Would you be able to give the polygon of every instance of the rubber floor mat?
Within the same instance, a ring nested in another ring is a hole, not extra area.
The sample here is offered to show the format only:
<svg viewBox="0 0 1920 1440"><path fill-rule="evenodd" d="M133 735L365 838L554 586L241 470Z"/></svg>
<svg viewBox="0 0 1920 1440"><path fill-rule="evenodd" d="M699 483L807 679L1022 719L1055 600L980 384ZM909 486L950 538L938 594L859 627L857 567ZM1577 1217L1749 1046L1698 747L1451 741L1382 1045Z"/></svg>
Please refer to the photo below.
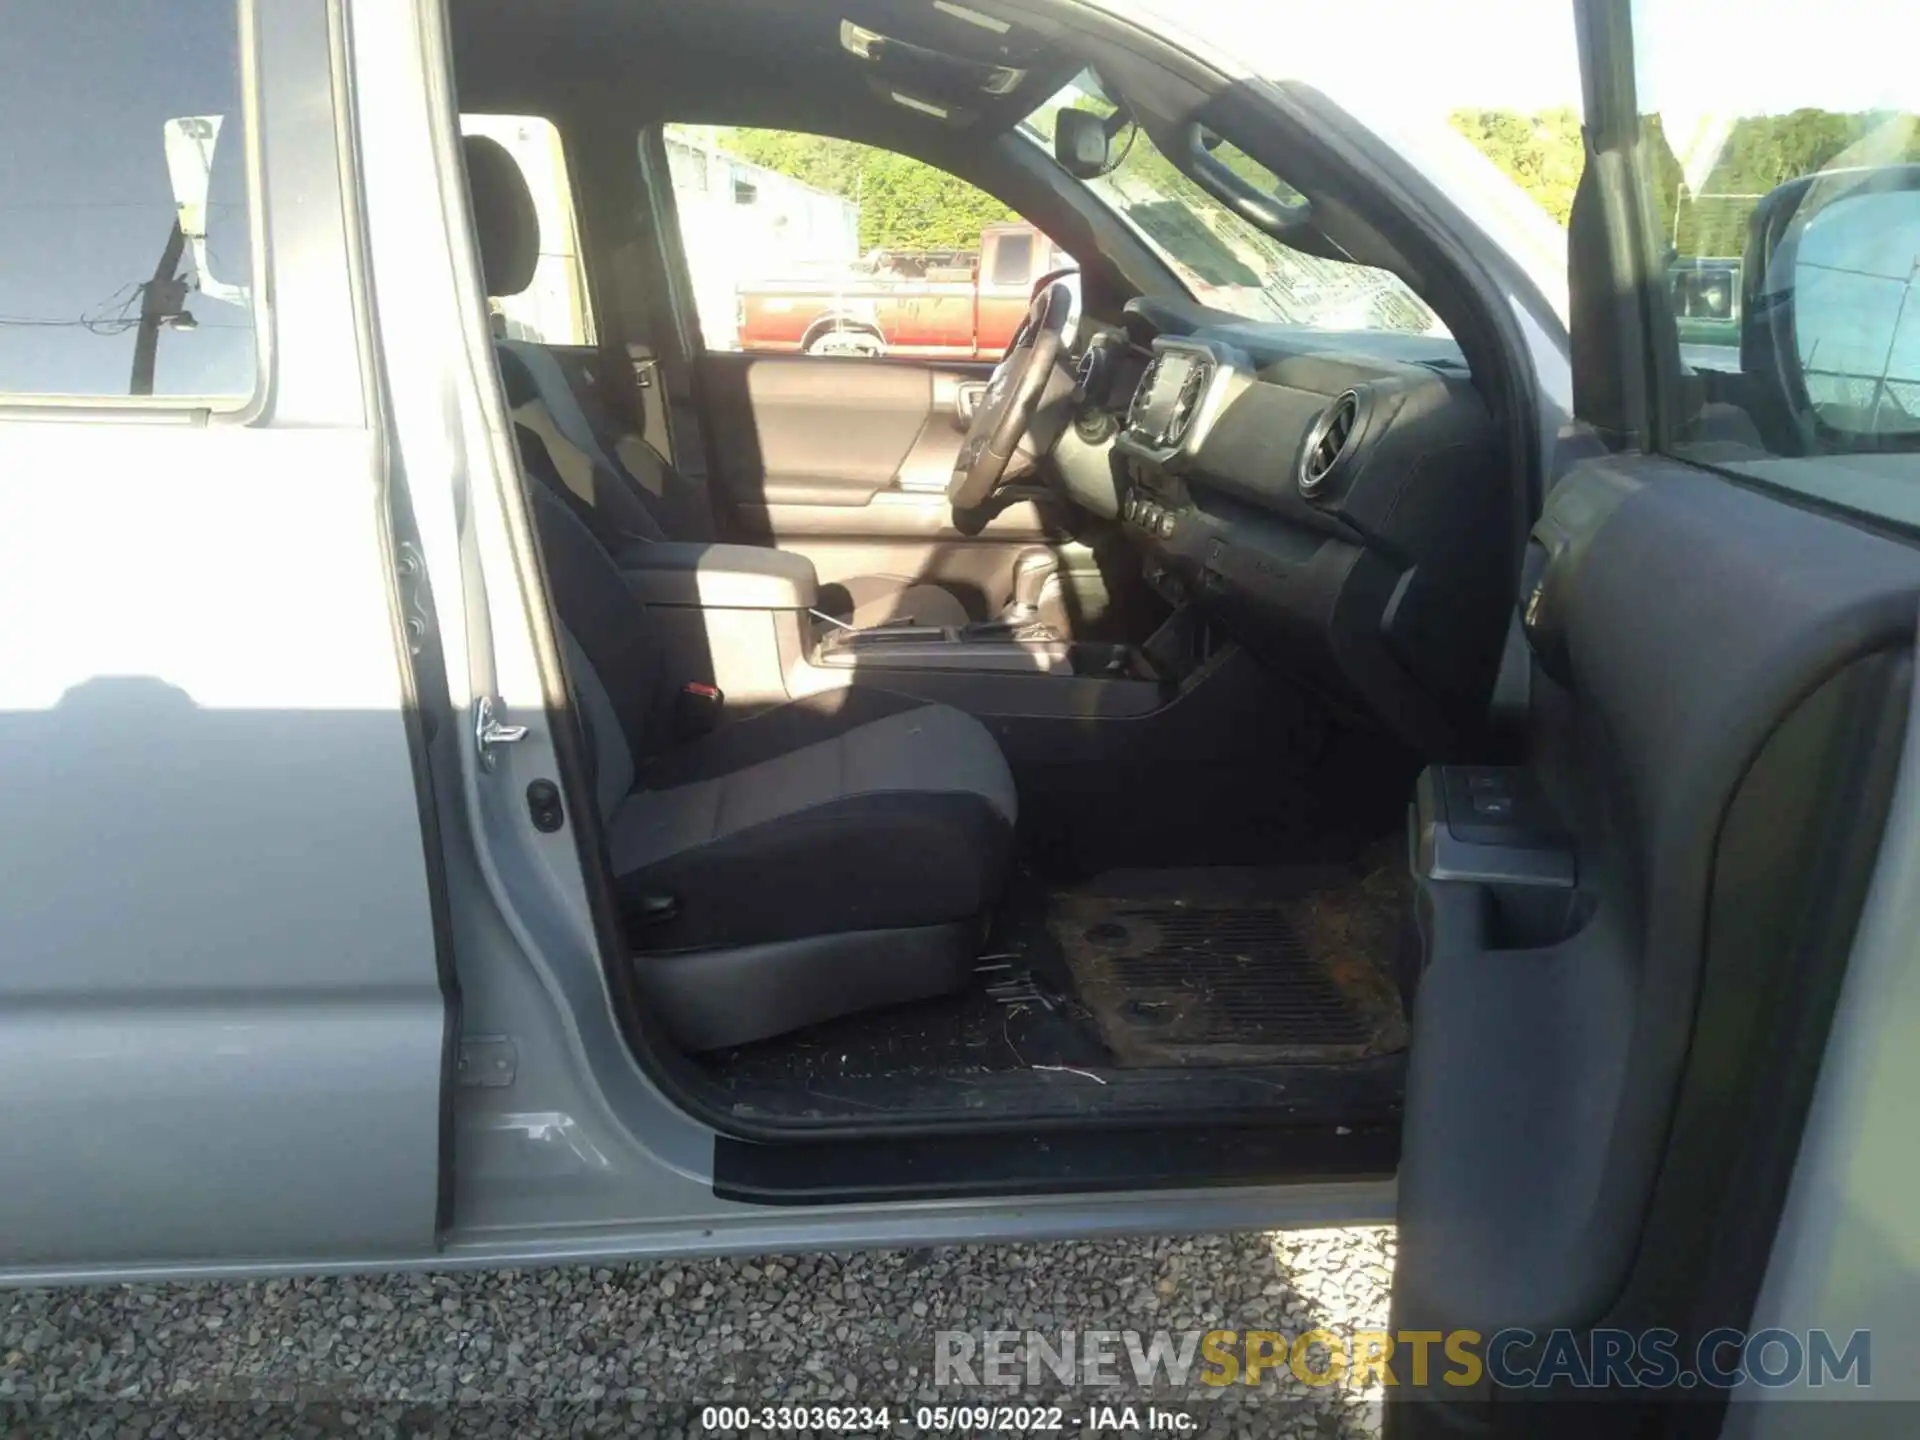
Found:
<svg viewBox="0 0 1920 1440"><path fill-rule="evenodd" d="M1407 1030L1392 973L1400 911L1400 882L1389 868L1358 881L1273 901L1152 899L1074 892L1053 896L1048 920L1069 964L1078 998L1091 1012L1116 1062L1126 1066L1247 1065L1350 1060L1404 1048Z"/></svg>

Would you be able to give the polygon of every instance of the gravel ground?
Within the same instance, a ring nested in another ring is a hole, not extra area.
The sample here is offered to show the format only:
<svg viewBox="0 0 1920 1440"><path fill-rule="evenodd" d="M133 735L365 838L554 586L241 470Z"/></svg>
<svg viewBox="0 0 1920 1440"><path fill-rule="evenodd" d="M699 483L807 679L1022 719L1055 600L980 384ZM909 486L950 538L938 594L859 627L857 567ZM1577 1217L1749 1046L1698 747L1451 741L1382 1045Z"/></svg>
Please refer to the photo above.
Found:
<svg viewBox="0 0 1920 1440"><path fill-rule="evenodd" d="M0 1431L128 1437L350 1433L361 1435L700 1434L703 1404L890 1404L896 1435L918 1403L1063 1405L1066 1434L1097 1433L1096 1405L1185 1410L1201 1435L1330 1437L1376 1433L1378 1391L1305 1386L1281 1370L1256 1387L1195 1384L1138 1388L1120 1346L1122 1385L1069 1387L1042 1368L1038 1386L934 1386L936 1332L1263 1329L1291 1336L1318 1326L1340 1333L1385 1327L1393 1231L1352 1228L1243 1235L650 1263L613 1267L18 1292L0 1297Z"/></svg>

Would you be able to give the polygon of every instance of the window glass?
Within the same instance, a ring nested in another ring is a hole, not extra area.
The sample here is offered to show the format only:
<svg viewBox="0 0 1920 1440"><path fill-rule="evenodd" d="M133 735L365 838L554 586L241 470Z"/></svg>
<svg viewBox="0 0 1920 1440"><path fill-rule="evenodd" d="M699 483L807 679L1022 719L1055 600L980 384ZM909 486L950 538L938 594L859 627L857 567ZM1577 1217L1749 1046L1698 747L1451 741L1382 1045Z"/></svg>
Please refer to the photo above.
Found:
<svg viewBox="0 0 1920 1440"><path fill-rule="evenodd" d="M541 117L465 114L461 116L462 133L488 136L512 154L526 181L536 209L540 235L540 252L533 279L520 294L491 299L496 329L508 338L562 346L590 346L596 339L579 243L576 215L560 136L553 123Z"/></svg>
<svg viewBox="0 0 1920 1440"><path fill-rule="evenodd" d="M1445 193L1507 256L1519 263L1563 321L1567 314L1565 223L1584 160L1574 0L1342 0L1334 12L1318 0L1136 0L1139 8L1216 47L1251 72L1275 83L1307 85L1334 101Z"/></svg>
<svg viewBox="0 0 1920 1440"><path fill-rule="evenodd" d="M1796 485L1841 487L1831 498L1885 512L1887 476L1920 472L1920 254L1920 70L1911 63L1920 24L1865 0L1774 0L1755 8L1746 0L1639 0L1633 14L1636 72L1656 254L1676 319L1681 352L1662 399L1668 442L1677 453ZM1869 452L1888 457L1869 466L1791 465L1773 460Z"/></svg>
<svg viewBox="0 0 1920 1440"><path fill-rule="evenodd" d="M1034 237L1030 234L1009 234L1001 237L994 251L994 264L990 282L995 285L1015 285L1026 283L1031 278Z"/></svg>
<svg viewBox="0 0 1920 1440"><path fill-rule="evenodd" d="M1028 286L1055 263L1058 251L1005 205L961 179L910 157L858 143L800 132L675 124L664 135L677 210L702 334L709 348L831 355L998 359L1029 305ZM999 293L981 294L982 254L991 268L984 284Z"/></svg>
<svg viewBox="0 0 1920 1440"><path fill-rule="evenodd" d="M1445 334L1445 328L1429 307L1397 277L1380 269L1305 254L1256 229L1175 168L1141 127L1127 123L1113 138L1119 161L1109 173L1086 183L1174 269L1196 299L1207 305L1247 318L1332 330L1382 330ZM1022 133L1051 152L1057 114L1068 107L1111 116L1116 111L1091 74L1084 74L1041 105L1021 123ZM1299 194L1250 157L1223 140L1213 148L1214 157L1258 189L1285 201Z"/></svg>
<svg viewBox="0 0 1920 1440"><path fill-rule="evenodd" d="M164 396L243 404L254 390L257 369L237 11L233 0L183 0L160 6L141 0L12 0L0 23L0 326L0 395L77 397Z"/></svg>

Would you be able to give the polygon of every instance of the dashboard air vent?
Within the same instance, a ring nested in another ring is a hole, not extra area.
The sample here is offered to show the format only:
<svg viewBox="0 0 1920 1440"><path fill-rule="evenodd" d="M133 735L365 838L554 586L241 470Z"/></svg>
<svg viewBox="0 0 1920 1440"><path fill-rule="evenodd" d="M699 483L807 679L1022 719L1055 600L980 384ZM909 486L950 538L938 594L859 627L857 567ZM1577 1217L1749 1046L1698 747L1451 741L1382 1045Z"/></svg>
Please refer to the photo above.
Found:
<svg viewBox="0 0 1920 1440"><path fill-rule="evenodd" d="M1322 488L1341 460L1356 428L1359 414L1359 398L1356 392L1348 391L1336 398L1321 415L1310 431L1302 453L1298 475L1298 488L1303 495L1312 496Z"/></svg>
<svg viewBox="0 0 1920 1440"><path fill-rule="evenodd" d="M1127 421L1129 429L1139 432L1143 429L1143 422L1162 361L1157 355L1146 367L1137 384L1133 398L1129 406Z"/></svg>
<svg viewBox="0 0 1920 1440"><path fill-rule="evenodd" d="M1161 443L1166 446L1176 446L1183 441L1192 424L1212 375L1212 366L1200 363L1189 371L1171 408L1161 436Z"/></svg>

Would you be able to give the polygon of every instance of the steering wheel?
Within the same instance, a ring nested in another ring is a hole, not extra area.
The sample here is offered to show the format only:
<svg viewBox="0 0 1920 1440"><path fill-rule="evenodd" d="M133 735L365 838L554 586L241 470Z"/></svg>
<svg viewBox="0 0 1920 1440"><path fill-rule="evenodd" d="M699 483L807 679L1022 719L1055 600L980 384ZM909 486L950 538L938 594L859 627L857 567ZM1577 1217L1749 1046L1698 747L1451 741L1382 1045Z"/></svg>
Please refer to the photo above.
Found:
<svg viewBox="0 0 1920 1440"><path fill-rule="evenodd" d="M1014 340L989 381L958 454L948 488L948 500L956 510L976 510L991 497L1030 426L1060 354L1073 303L1072 292L1065 283L1055 282L1037 294Z"/></svg>

